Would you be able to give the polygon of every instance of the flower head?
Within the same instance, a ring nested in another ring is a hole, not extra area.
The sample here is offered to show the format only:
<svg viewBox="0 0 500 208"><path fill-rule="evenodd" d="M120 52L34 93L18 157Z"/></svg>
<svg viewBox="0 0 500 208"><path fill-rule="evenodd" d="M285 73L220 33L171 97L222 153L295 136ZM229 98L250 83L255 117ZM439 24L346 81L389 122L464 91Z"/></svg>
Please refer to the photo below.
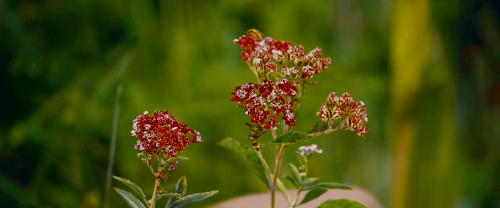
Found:
<svg viewBox="0 0 500 208"><path fill-rule="evenodd" d="M299 149L302 155L308 156L307 157L313 154L314 153L322 154L322 149L317 149L317 145L315 144L310 145L312 146L301 146Z"/></svg>
<svg viewBox="0 0 500 208"><path fill-rule="evenodd" d="M351 130L355 132L358 135L364 137L367 131L368 119L365 105L362 101L354 102L352 97L347 91L341 96L337 96L333 91L327 99L327 102L321 104L320 110L316 113L319 117L330 125L332 124L334 120L339 119L343 121L345 120L349 126Z"/></svg>
<svg viewBox="0 0 500 208"><path fill-rule="evenodd" d="M236 87L234 93L230 93L234 96L230 100L238 103L238 106L243 108L246 114L250 116L250 127L255 129L257 129L251 132L251 136L256 139L263 133L271 128L275 129L278 123L277 118L282 114L282 118L287 125L294 126L295 122L294 111L292 110L293 102L287 102L288 98L297 94L297 90L296 86L284 79L274 82L267 80L259 84L248 83Z"/></svg>
<svg viewBox="0 0 500 208"><path fill-rule="evenodd" d="M138 139L135 148L141 152L145 152L150 155L154 155L154 157L163 158L170 158L175 157L187 146L191 143L203 142L201 139L200 133L192 129L188 126L180 122L166 110L164 111L155 111L153 115L149 116L147 111L137 116L133 123L133 129L131 132L132 136L138 137ZM194 135L192 138L187 135Z"/></svg>
<svg viewBox="0 0 500 208"><path fill-rule="evenodd" d="M233 41L242 48L241 54L243 57L243 62L250 62L253 67L259 75L260 78L266 80L268 76L277 72L282 76L282 78L295 80L299 79L304 82L308 79L312 78L314 74L318 74L322 72L331 65L331 58L322 58L322 52L320 48L316 48L307 53L304 51L304 47L300 45L292 45L292 43L283 41L278 41L270 37L262 38L262 33L261 33L255 29L250 29L248 32Z"/></svg>

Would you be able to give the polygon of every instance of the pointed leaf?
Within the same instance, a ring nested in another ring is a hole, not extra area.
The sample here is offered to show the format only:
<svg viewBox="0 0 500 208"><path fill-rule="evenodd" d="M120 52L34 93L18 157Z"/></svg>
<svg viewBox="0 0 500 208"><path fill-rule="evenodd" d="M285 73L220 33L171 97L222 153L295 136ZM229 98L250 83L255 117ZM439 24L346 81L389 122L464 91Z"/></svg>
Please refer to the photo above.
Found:
<svg viewBox="0 0 500 208"><path fill-rule="evenodd" d="M184 197L184 200L179 200L171 204L168 208L176 208L184 206L188 204L200 201L212 196L219 192L217 191L219 190L215 190L213 191L201 193L192 194Z"/></svg>
<svg viewBox="0 0 500 208"><path fill-rule="evenodd" d="M176 159L183 160L189 160L189 158L181 156L177 156Z"/></svg>
<svg viewBox="0 0 500 208"><path fill-rule="evenodd" d="M317 121L311 128L307 133L309 134L312 133L323 131L329 128L329 126L325 121L321 120L319 121Z"/></svg>
<svg viewBox="0 0 500 208"><path fill-rule="evenodd" d="M155 200L158 200L165 197L172 199L173 198L183 200L184 198L181 194L175 193L162 193L164 194L160 194L155 197Z"/></svg>
<svg viewBox="0 0 500 208"><path fill-rule="evenodd" d="M304 185L307 186L313 185L315 183L320 179L318 178L315 177L311 178L307 178Z"/></svg>
<svg viewBox="0 0 500 208"><path fill-rule="evenodd" d="M304 187L303 190L309 190L318 188L335 189L340 189L351 190L353 189L348 186L343 184L330 182L319 182L321 183L313 184L309 185Z"/></svg>
<svg viewBox="0 0 500 208"><path fill-rule="evenodd" d="M328 200L320 205L318 208L365 208L367 207L358 202L345 199L341 199L337 200Z"/></svg>
<svg viewBox="0 0 500 208"><path fill-rule="evenodd" d="M289 205L290 203L291 205L291 199L287 189L286 188L281 180L278 178L276 182L277 183L276 186L277 190L279 190L283 195L286 199Z"/></svg>
<svg viewBox="0 0 500 208"><path fill-rule="evenodd" d="M305 166L307 164L307 160L306 156L302 155L300 151L296 151L297 157L299 161L301 167Z"/></svg>
<svg viewBox="0 0 500 208"><path fill-rule="evenodd" d="M116 188L114 188L117 193L125 199L131 208L146 208L146 206L136 197L130 193L126 191Z"/></svg>
<svg viewBox="0 0 500 208"><path fill-rule="evenodd" d="M309 138L308 134L300 132L294 131L284 134L266 144L273 144L292 143L299 143L307 141Z"/></svg>
<svg viewBox="0 0 500 208"><path fill-rule="evenodd" d="M181 156L177 156L176 158L169 158L169 160L167 160L167 163L173 163L177 161L184 160L189 160L189 158Z"/></svg>
<svg viewBox="0 0 500 208"><path fill-rule="evenodd" d="M112 177L119 181L123 183L140 195L142 197L143 201L147 203L146 197L144 193L140 187L138 185L127 179L116 176L114 176Z"/></svg>
<svg viewBox="0 0 500 208"><path fill-rule="evenodd" d="M269 188L269 182L270 180L266 173L264 165L259 158L259 157L255 151L249 148L246 151L246 160L249 165L256 171L256 173L261 180L265 183L268 188Z"/></svg>
<svg viewBox="0 0 500 208"><path fill-rule="evenodd" d="M243 146L240 142L233 138L227 138L217 143L219 145L227 148L235 152L243 158L247 163L249 165L253 168L254 168L258 176L266 185L269 189L269 179L267 174L266 173L264 165L259 158L259 157L252 148L248 148Z"/></svg>
<svg viewBox="0 0 500 208"><path fill-rule="evenodd" d="M287 179L297 188L301 187L300 186L298 182L299 181L297 181L292 177L287 175L283 175L283 177Z"/></svg>
<svg viewBox="0 0 500 208"><path fill-rule="evenodd" d="M236 139L228 137L217 143L217 145L225 147L233 151L239 155L244 159L246 160L246 153L245 149L247 149L241 145Z"/></svg>
<svg viewBox="0 0 500 208"><path fill-rule="evenodd" d="M290 168L291 167L293 174L294 179L299 183L297 184L302 184L302 176L301 178L300 173L296 166L291 163L289 163Z"/></svg>
<svg viewBox="0 0 500 208"><path fill-rule="evenodd" d="M182 176L178 181L173 192L173 193L178 194L182 196L183 196L186 194L187 190L187 180L185 176ZM174 198L170 198L167 203L167 207L175 202L179 200L179 198L173 197Z"/></svg>
<svg viewBox="0 0 500 208"><path fill-rule="evenodd" d="M325 188L317 188L319 189L314 189L309 191L305 196L301 202L298 204L300 205L308 202L320 196L325 193L325 192L329 190Z"/></svg>

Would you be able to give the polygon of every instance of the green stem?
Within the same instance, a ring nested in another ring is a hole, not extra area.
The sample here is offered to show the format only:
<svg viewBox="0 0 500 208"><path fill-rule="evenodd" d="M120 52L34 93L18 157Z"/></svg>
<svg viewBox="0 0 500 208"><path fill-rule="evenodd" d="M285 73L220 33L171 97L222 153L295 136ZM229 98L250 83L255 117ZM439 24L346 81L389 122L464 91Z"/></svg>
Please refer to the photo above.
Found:
<svg viewBox="0 0 500 208"><path fill-rule="evenodd" d="M305 86L306 88L305 84L301 83L302 84L298 85L299 91L297 97L298 95L298 97L294 104L293 109L296 112L303 97L305 93Z"/></svg>
<svg viewBox="0 0 500 208"><path fill-rule="evenodd" d="M307 135L310 137L314 137L324 135L338 130L345 129L352 129L348 126L342 127L343 126L339 126L337 127L328 129L323 131L311 133Z"/></svg>
<svg viewBox="0 0 500 208"><path fill-rule="evenodd" d="M150 208L154 208L155 206L156 196L159 189L160 184L161 180L161 175L164 169L164 161L160 159L158 161L158 171L155 175L157 179L155 180L155 184L153 194L151 199L149 202L149 206Z"/></svg>
<svg viewBox="0 0 500 208"><path fill-rule="evenodd" d="M151 200L149 202L150 207L153 208L155 207L155 200L156 202L155 198L158 190L159 190L160 182L161 179L156 179L155 182L154 190Z"/></svg>
<svg viewBox="0 0 500 208"><path fill-rule="evenodd" d="M276 184L280 169L281 163L286 146L285 144L281 144L281 146L277 154L275 165L275 171L273 175L273 184L275 185ZM273 185L273 189L271 189L271 207L274 207L275 205L275 195L276 189L275 191L276 186L274 186Z"/></svg>
<svg viewBox="0 0 500 208"><path fill-rule="evenodd" d="M294 208L296 205L299 197L299 193L300 194L302 190L305 185L305 182L308 177L308 160L305 165L305 169L304 171L305 175L302 181L301 185L298 189L297 194L291 206L290 207L290 208ZM309 158L308 159L309 161Z"/></svg>
<svg viewBox="0 0 500 208"><path fill-rule="evenodd" d="M259 81L260 84L260 80L261 80L259 76L257 71L255 69L250 63L249 61L245 63L247 63L247 64L254 74Z"/></svg>

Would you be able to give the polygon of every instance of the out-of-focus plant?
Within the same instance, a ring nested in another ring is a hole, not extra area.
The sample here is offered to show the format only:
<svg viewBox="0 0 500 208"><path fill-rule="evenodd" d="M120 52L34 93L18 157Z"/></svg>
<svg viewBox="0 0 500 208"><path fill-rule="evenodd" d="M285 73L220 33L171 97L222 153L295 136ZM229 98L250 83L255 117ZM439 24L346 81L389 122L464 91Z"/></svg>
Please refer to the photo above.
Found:
<svg viewBox="0 0 500 208"><path fill-rule="evenodd" d="M147 208L154 208L156 201L162 198L169 198L165 208L181 207L185 205L205 199L212 196L218 192L217 190L208 192L186 195L187 189L187 181L185 176L180 178L172 192L168 192L167 189L160 189L160 181L165 181L169 177L169 173L175 170L180 160L187 160L186 157L179 156L179 153L185 149L189 144L202 142L200 133L192 129L188 126L180 122L166 110L164 111L155 111L153 116L149 116L147 111L137 117L133 122L132 136L138 137L135 147L139 152L138 156L149 168L155 179L155 183L151 199L147 200L145 195L141 188L130 180L114 176L114 178L123 183L136 192L139 197L115 187L115 191L123 197L131 207ZM194 135L192 138L187 135ZM156 161L156 168L153 167Z"/></svg>
<svg viewBox="0 0 500 208"><path fill-rule="evenodd" d="M353 131L357 135L364 137L367 131L368 120L365 106L363 102L355 102L350 94L346 92L339 96L332 92L321 106L317 114L324 122L320 122L313 126L309 132L305 133L292 130L296 123L295 115L306 91L306 86L316 83L310 81L313 76L322 72L330 66L331 58L323 58L321 48L316 48L306 54L302 45L293 45L289 42L275 40L270 37L263 37L262 33L255 29L249 29L247 33L234 41L242 48L241 55L257 79L259 83L247 83L236 87L232 95L231 101L236 103L251 119L246 125L250 127L249 140L253 143L251 148L241 144L233 138L225 139L218 143L236 152L244 158L256 171L262 181L267 185L271 192L271 207L275 206L275 192L277 188L286 198L290 207L306 203L318 197L331 188L350 189L347 185L335 183L319 183L317 178L308 178L308 162L313 152L321 153L317 146L301 147L298 154L300 163L299 167L289 164L294 174L290 176L283 176L292 182L298 189L297 197L291 198L286 188L278 176L281 168L282 159L286 148L293 144L301 143L307 141L311 138L330 133L340 129ZM276 151L274 172L270 169L261 152L261 147L274 145ZM349 206L360 207L365 207L357 202L345 200L341 201L329 200L320 206L329 207L345 204ZM259 138L270 130L273 140L262 144ZM300 191L309 191L301 202L297 204ZM283 134L277 133L278 126L282 126Z"/></svg>

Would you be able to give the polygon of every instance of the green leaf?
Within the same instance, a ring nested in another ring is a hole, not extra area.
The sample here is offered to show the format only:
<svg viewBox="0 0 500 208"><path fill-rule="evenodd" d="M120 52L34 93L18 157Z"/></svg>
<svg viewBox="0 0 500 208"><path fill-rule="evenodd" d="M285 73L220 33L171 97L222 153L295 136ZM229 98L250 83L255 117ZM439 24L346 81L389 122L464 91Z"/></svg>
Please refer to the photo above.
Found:
<svg viewBox="0 0 500 208"><path fill-rule="evenodd" d="M299 204L300 205L308 202L320 196L325 193L325 192L329 190L325 188L316 188L318 189L313 189L308 192L303 199Z"/></svg>
<svg viewBox="0 0 500 208"><path fill-rule="evenodd" d="M329 126L325 121L321 120L319 121L317 121L311 128L307 133L309 134L312 133L323 131L329 128Z"/></svg>
<svg viewBox="0 0 500 208"><path fill-rule="evenodd" d="M239 155L245 160L246 160L247 156L245 149L247 149L241 145L236 139L228 137L217 143L217 145L225 147L233 151Z"/></svg>
<svg viewBox="0 0 500 208"><path fill-rule="evenodd" d="M300 187L300 184L292 177L287 175L283 175L283 177L287 179L293 184L294 184L295 187L298 188Z"/></svg>
<svg viewBox="0 0 500 208"><path fill-rule="evenodd" d="M155 197L155 201L165 197L172 199L172 198L179 199L183 200L184 199L183 195L176 193L162 193L164 194L160 194Z"/></svg>
<svg viewBox="0 0 500 208"><path fill-rule="evenodd" d="M182 196L186 195L187 189L187 180L185 176L182 176L178 181L173 192L173 193L178 194ZM173 197L168 200L166 207L167 207L175 202L179 200L179 198L175 197Z"/></svg>
<svg viewBox="0 0 500 208"><path fill-rule="evenodd" d="M279 190L283 195L286 199L289 205L290 203L291 205L291 199L287 189L284 185L282 181L278 178L277 177L276 186L277 190Z"/></svg>
<svg viewBox="0 0 500 208"><path fill-rule="evenodd" d="M180 160L189 160L189 158L181 156L177 156L176 158Z"/></svg>
<svg viewBox="0 0 500 208"><path fill-rule="evenodd" d="M255 151L249 148L246 151L246 160L249 165L256 171L256 173L261 180L265 183L268 188L269 188L269 179L266 173L264 166L260 160L259 157Z"/></svg>
<svg viewBox="0 0 500 208"><path fill-rule="evenodd" d="M171 208L175 208L182 207L188 204L200 201L212 196L219 192L217 191L219 190L215 190L213 191L201 193L192 194L184 197L184 200L179 200L173 203L169 206L166 207Z"/></svg>
<svg viewBox="0 0 500 208"><path fill-rule="evenodd" d="M146 197L144 193L140 187L138 185L127 179L116 176L114 176L112 177L119 181L123 183L140 195L142 197L143 201L147 203Z"/></svg>
<svg viewBox="0 0 500 208"><path fill-rule="evenodd" d="M176 158L170 158L167 162L167 163L171 163L182 160L189 160L189 158L181 156L177 156Z"/></svg>
<svg viewBox="0 0 500 208"><path fill-rule="evenodd" d="M309 138L308 134L300 132L294 131L287 133L282 135L275 139L267 143L268 144L273 144L292 143L299 143L307 141Z"/></svg>
<svg viewBox="0 0 500 208"><path fill-rule="evenodd" d="M310 186L312 185L320 179L315 177L313 178L307 178L305 182L304 186Z"/></svg>
<svg viewBox="0 0 500 208"><path fill-rule="evenodd" d="M300 151L296 151L296 154L299 161L299 163L301 167L306 165L307 163L307 157L303 155L302 155Z"/></svg>
<svg viewBox="0 0 500 208"><path fill-rule="evenodd" d="M358 202L345 199L340 199L338 200L328 200L320 205L318 208L365 208L367 207L363 205Z"/></svg>
<svg viewBox="0 0 500 208"><path fill-rule="evenodd" d="M320 183L308 185L304 186L303 190L307 190L319 188L334 189L340 189L351 190L353 189L348 186L343 184L330 182L320 182Z"/></svg>
<svg viewBox="0 0 500 208"><path fill-rule="evenodd" d="M265 170L264 164L260 161L259 157L255 151L251 148L247 148L242 145L236 139L232 138L227 138L217 143L219 145L227 148L235 152L243 158L247 163L249 165L253 168L254 168L258 176L266 185L269 189L269 180Z"/></svg>
<svg viewBox="0 0 500 208"><path fill-rule="evenodd" d="M116 188L114 188L116 192L126 200L130 207L135 208L146 208L146 206L136 197L130 193L120 189Z"/></svg>
<svg viewBox="0 0 500 208"><path fill-rule="evenodd" d="M294 179L299 183L297 184L302 184L302 176L301 178L300 173L297 167L291 163L289 163L290 168L291 167L293 174Z"/></svg>

